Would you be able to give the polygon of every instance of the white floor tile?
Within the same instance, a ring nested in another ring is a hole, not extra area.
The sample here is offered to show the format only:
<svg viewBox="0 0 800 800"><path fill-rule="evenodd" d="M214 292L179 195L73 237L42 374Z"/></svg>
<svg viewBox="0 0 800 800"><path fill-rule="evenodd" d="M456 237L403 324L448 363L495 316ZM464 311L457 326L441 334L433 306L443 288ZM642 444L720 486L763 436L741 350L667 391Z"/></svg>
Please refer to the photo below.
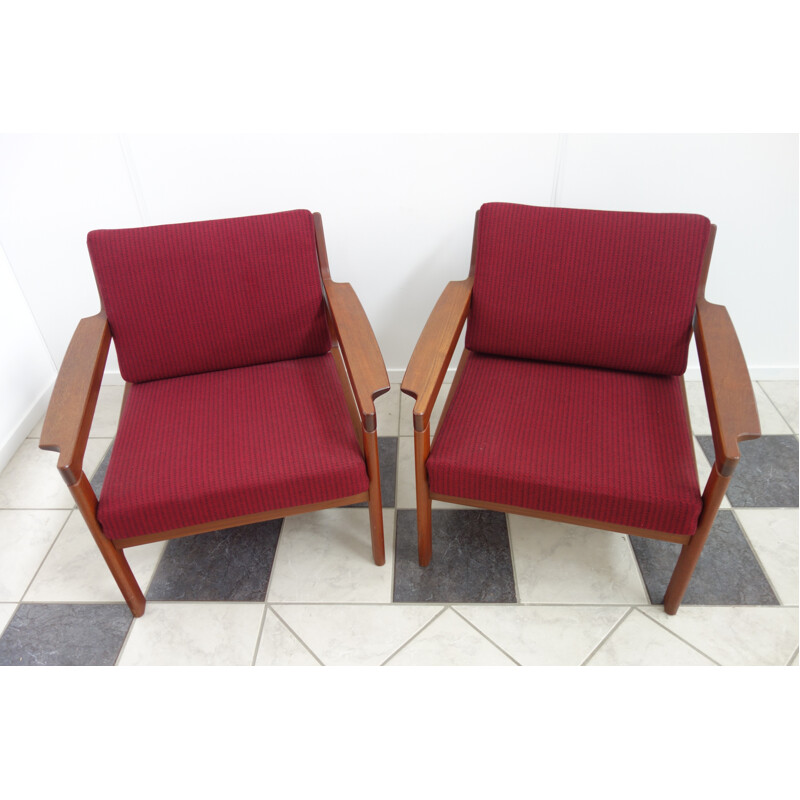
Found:
<svg viewBox="0 0 800 800"><path fill-rule="evenodd" d="M390 436L397 436L399 430L400 408L400 384L392 384L389 392L377 398L374 402L376 411L377 423L377 432L379 437Z"/></svg>
<svg viewBox="0 0 800 800"><path fill-rule="evenodd" d="M796 652L789 664L789 666L794 666L796 667L800 665L800 655Z"/></svg>
<svg viewBox="0 0 800 800"><path fill-rule="evenodd" d="M147 604L144 616L134 620L129 636L118 663L124 666L152 665L157 666L221 666L250 665L253 660L264 608L260 603L154 603Z"/></svg>
<svg viewBox="0 0 800 800"><path fill-rule="evenodd" d="M646 608L646 614L666 627L720 664L752 666L783 665L787 663L798 646L798 608L792 608L755 606L745 607L715 607L682 605L677 614L671 617L657 607Z"/></svg>
<svg viewBox="0 0 800 800"><path fill-rule="evenodd" d="M345 509L339 508L285 518L272 570L268 594L269 603L295 602L391 603L394 550L394 511L383 509L386 562L384 566L376 566L372 556L368 508Z"/></svg>
<svg viewBox="0 0 800 800"><path fill-rule="evenodd" d="M713 662L639 612L634 610L609 637L587 663L591 666L713 666Z"/></svg>
<svg viewBox="0 0 800 800"><path fill-rule="evenodd" d="M761 381L758 383L789 425L793 433L800 433L800 428L798 406L798 381Z"/></svg>
<svg viewBox="0 0 800 800"><path fill-rule="evenodd" d="M649 602L640 572L627 535L509 514L507 516L519 598L520 603L611 605L629 605Z"/></svg>
<svg viewBox="0 0 800 800"><path fill-rule="evenodd" d="M386 663L390 666L513 666L514 662L449 608Z"/></svg>
<svg viewBox="0 0 800 800"><path fill-rule="evenodd" d="M520 664L538 666L577 666L583 663L590 654L628 611L628 607L610 606L496 606L488 605L455 605L455 610L463 616Z"/></svg>
<svg viewBox="0 0 800 800"><path fill-rule="evenodd" d="M697 465L698 479L701 495L710 476L711 472L711 464L706 457L705 454L696 438L693 438L695 457ZM732 505L725 494L720 504L720 509L730 509Z"/></svg>
<svg viewBox="0 0 800 800"><path fill-rule="evenodd" d="M272 611L268 609L261 634L261 638L255 663L256 666L319 666L319 662Z"/></svg>
<svg viewBox="0 0 800 800"><path fill-rule="evenodd" d="M0 602L0 635L1 637L6 627L13 616L17 608L16 603L8 603Z"/></svg>
<svg viewBox="0 0 800 800"><path fill-rule="evenodd" d="M735 513L746 535L780 600L785 605L798 605L800 601L800 570L798 565L800 557L798 515L798 508L767 508L765 509L737 509Z"/></svg>
<svg viewBox="0 0 800 800"><path fill-rule="evenodd" d="M121 602L122 596L99 550L80 513L76 509L70 516L30 587L24 596L25 602ZM125 555L142 590L146 592L166 542L157 542L127 549Z"/></svg>
<svg viewBox="0 0 800 800"><path fill-rule="evenodd" d="M410 639L441 610L441 606L411 605L279 605L274 608L280 616L324 664L336 666L379 666Z"/></svg>
<svg viewBox="0 0 800 800"><path fill-rule="evenodd" d="M0 510L0 602L16 602L20 600L48 551L71 512L65 510Z"/></svg>

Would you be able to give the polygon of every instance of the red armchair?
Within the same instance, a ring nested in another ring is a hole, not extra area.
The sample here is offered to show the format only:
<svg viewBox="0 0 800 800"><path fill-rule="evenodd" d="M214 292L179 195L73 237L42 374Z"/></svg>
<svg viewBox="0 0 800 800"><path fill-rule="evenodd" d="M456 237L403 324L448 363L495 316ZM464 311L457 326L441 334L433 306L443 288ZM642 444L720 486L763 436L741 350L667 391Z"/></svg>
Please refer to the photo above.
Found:
<svg viewBox="0 0 800 800"><path fill-rule="evenodd" d="M668 614L676 613L740 455L737 442L760 436L755 400L741 348L725 308L705 301L704 292L716 229L702 216L592 211L496 203L483 205L476 217L470 276L447 286L425 326L403 379L402 390L416 399L413 414L420 565L431 560L431 499L540 517L679 543L682 549L663 603ZM703 493L699 487L683 379L692 329L695 333L717 457ZM466 344L432 445L429 418L461 330L467 319Z"/></svg>
<svg viewBox="0 0 800 800"><path fill-rule="evenodd" d="M58 467L134 616L144 614L145 599L123 553L126 547L266 520L318 509L368 501L374 563L385 564L375 407L372 400L389 390L388 377L372 330L351 285L331 281L320 214L293 211L252 217L89 233L88 244L102 305L99 315L81 320L62 364L41 434L40 448L59 452ZM110 342L113 337L126 386L119 426L99 500L81 466Z"/></svg>

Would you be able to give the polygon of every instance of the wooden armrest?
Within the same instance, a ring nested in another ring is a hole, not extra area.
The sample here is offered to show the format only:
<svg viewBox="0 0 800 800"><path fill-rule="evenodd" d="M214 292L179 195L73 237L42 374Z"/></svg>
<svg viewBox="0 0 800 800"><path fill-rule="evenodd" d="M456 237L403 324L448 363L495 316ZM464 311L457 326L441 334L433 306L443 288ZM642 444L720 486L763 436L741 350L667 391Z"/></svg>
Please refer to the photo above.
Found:
<svg viewBox="0 0 800 800"><path fill-rule="evenodd" d="M350 283L337 283L324 276L323 283L335 330L364 428L368 433L376 430L374 399L390 390L388 374L373 331L361 304Z"/></svg>
<svg viewBox="0 0 800 800"><path fill-rule="evenodd" d="M725 306L713 304L701 298L698 302L694 327L703 382L709 412L717 469L722 476L732 475L740 457L738 442L758 438L761 433L756 403L750 378L740 344Z"/></svg>
<svg viewBox="0 0 800 800"><path fill-rule="evenodd" d="M103 374L111 339L109 326L105 314L101 314L81 320L73 336L58 374L41 433L39 447L44 450L56 451L60 454L57 466L67 485L71 486L77 483L82 473L82 463Z"/></svg>
<svg viewBox="0 0 800 800"><path fill-rule="evenodd" d="M469 311L473 282L473 276L464 280L449 282L436 304L415 347L401 385L401 391L416 398L413 414L415 430L424 431L428 425L433 407Z"/></svg>

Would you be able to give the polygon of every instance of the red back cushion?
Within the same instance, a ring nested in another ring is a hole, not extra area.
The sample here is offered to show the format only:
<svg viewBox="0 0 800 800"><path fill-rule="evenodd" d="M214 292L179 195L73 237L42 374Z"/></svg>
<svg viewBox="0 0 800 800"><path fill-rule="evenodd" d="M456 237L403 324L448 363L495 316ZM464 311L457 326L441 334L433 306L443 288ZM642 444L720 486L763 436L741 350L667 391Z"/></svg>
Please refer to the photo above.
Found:
<svg viewBox="0 0 800 800"><path fill-rule="evenodd" d="M698 215L615 212L537 207L492 202L481 207L479 214L473 297L465 344L471 350L496 355L655 374L676 375L685 372L700 270L710 231L710 220Z"/></svg>
<svg viewBox="0 0 800 800"><path fill-rule="evenodd" d="M92 231L87 242L102 302L114 337L122 378L133 383L323 354L331 349L317 259L313 219L309 211L298 210L275 214L130 229Z"/></svg>

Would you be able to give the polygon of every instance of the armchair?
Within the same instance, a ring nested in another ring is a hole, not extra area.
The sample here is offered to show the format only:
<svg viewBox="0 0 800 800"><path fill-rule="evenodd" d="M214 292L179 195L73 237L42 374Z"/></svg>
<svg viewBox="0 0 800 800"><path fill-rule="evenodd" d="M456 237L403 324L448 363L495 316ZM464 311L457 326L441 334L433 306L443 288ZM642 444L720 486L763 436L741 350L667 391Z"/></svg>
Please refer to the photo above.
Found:
<svg viewBox="0 0 800 800"><path fill-rule="evenodd" d="M493 203L482 206L476 217L470 273L466 280L449 282L426 323L403 379L401 390L416 399L413 412L419 561L425 567L431 560L431 499L435 499L675 542L683 545L663 602L667 614L676 614L740 455L738 443L761 435L754 396L741 348L726 309L705 300L705 287L716 230L704 216L590 211ZM717 456L702 495L699 488L683 377L694 330ZM467 325L465 346L432 444L429 418L465 321Z"/></svg>
<svg viewBox="0 0 800 800"><path fill-rule="evenodd" d="M40 448L59 452L57 466L134 616L143 615L146 601L123 553L128 547L368 500L373 558L378 566L385 564L375 398L389 390L389 381L373 331L350 284L331 281L320 215L300 210L267 215L133 229L92 231L87 241L101 300L101 312L79 323L60 369L41 434ZM81 466L112 337L126 385L117 435L99 499Z"/></svg>

